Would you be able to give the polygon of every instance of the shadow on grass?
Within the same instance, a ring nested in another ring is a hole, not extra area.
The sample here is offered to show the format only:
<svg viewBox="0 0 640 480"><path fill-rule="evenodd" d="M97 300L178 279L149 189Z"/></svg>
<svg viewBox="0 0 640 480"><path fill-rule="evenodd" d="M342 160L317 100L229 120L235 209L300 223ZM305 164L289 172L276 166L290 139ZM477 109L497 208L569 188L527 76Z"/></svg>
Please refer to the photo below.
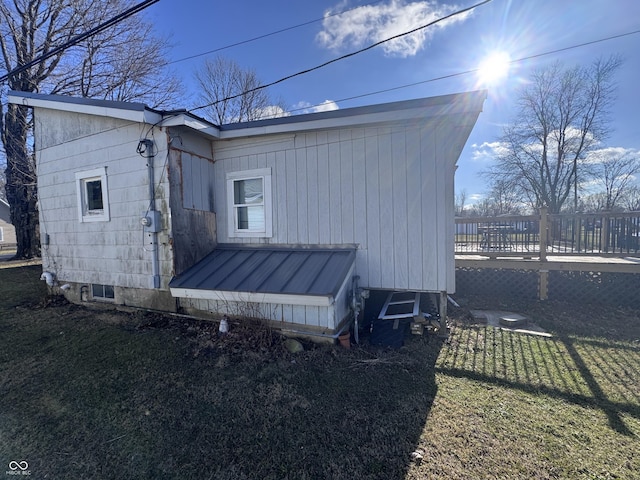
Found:
<svg viewBox="0 0 640 480"><path fill-rule="evenodd" d="M640 419L640 347L615 341L583 339L567 335L562 335L551 338L516 333L491 327L462 326L457 328L448 347L443 349L441 357L437 363L437 371L444 374L517 389L531 393L543 394L588 408L599 409L605 414L612 429L623 435L635 436L622 419L622 413Z"/></svg>
<svg viewBox="0 0 640 480"><path fill-rule="evenodd" d="M0 296L0 330L4 333L0 353L0 464L26 460L34 477L100 479L108 478L301 479L402 479L413 463L413 454L424 428L437 391L434 366L442 345L437 339L417 339L404 351L378 351L356 348L348 351L332 347L310 347L296 356L276 347L274 352L219 342L204 349L193 349L197 331L168 328L139 328L146 320L119 312L93 311L69 305L31 309L6 306Z"/></svg>

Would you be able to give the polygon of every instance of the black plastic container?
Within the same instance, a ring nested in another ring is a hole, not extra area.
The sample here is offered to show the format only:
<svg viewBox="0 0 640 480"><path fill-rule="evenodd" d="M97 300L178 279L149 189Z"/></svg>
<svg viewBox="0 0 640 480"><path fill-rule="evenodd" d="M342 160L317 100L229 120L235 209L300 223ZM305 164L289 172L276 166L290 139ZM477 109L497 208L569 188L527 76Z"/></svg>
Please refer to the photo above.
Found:
<svg viewBox="0 0 640 480"><path fill-rule="evenodd" d="M372 322L372 328L370 338L369 340L372 345L395 348L397 349L403 346L405 337L408 332L411 319L388 320L374 319ZM393 327L397 325L397 329Z"/></svg>

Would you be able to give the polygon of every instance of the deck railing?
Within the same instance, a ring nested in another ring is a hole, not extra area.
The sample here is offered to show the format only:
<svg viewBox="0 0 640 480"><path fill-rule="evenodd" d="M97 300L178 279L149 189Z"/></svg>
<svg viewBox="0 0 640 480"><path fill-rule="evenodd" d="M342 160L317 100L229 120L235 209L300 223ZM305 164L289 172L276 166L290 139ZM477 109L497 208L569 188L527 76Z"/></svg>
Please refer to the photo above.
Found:
<svg viewBox="0 0 640 480"><path fill-rule="evenodd" d="M455 253L459 255L481 255L493 257L503 256L536 257L543 259L548 255L567 255L634 256L640 254L640 211L620 213L605 212L589 214L549 214L543 207L537 215L513 216L456 218L455 245Z"/></svg>

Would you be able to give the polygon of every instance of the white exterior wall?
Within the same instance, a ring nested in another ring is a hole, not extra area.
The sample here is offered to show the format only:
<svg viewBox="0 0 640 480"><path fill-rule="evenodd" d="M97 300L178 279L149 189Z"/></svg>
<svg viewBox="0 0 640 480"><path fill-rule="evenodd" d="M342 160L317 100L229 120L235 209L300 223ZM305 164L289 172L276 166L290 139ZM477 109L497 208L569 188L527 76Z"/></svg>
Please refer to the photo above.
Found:
<svg viewBox="0 0 640 480"><path fill-rule="evenodd" d="M210 312L219 315L228 315L232 317L247 317L265 319L288 324L282 328L296 329L309 332L325 332L331 334L340 327L341 322L350 314L348 300L353 273L353 269L345 278L344 282L336 296L332 305L328 306L314 306L294 305L267 303L237 302L222 300L215 300L188 298L180 298L181 307L201 312Z"/></svg>
<svg viewBox="0 0 640 480"><path fill-rule="evenodd" d="M423 291L454 291L455 271L453 233L454 217L453 186L455 163L475 120L475 115L466 128L456 129L454 119L447 117L430 123L335 129L290 135L256 137L214 142L216 175L215 200L219 243L319 244L357 244L356 272L363 287ZM272 173L273 234L271 238L233 238L228 233L225 177L227 173L269 167Z"/></svg>
<svg viewBox="0 0 640 480"><path fill-rule="evenodd" d="M37 166L41 233L43 240L48 234L50 245L42 243L43 269L54 273L62 281L82 283L94 283L141 289L153 288L150 234L143 232L140 219L149 206L147 161L136 152L140 138L153 138L155 142L155 174L156 198L156 207L163 212L163 229L159 236L161 288L166 289L173 270L172 253L169 247L168 206L165 200L168 190L167 174L163 170L167 153L165 135L157 129L151 137L150 126L104 117L38 109L36 115ZM79 222L76 173L106 166L110 212L110 220L84 223Z"/></svg>

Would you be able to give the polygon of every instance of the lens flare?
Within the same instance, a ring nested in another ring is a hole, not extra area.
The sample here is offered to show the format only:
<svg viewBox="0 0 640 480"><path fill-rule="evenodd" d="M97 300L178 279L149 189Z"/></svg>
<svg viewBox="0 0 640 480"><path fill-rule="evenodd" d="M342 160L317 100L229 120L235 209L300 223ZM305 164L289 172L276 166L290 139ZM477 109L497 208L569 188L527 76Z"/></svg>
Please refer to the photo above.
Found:
<svg viewBox="0 0 640 480"><path fill-rule="evenodd" d="M504 52L494 52L484 59L478 68L477 73L478 82L482 85L494 85L502 80L509 73L510 59L508 54Z"/></svg>

